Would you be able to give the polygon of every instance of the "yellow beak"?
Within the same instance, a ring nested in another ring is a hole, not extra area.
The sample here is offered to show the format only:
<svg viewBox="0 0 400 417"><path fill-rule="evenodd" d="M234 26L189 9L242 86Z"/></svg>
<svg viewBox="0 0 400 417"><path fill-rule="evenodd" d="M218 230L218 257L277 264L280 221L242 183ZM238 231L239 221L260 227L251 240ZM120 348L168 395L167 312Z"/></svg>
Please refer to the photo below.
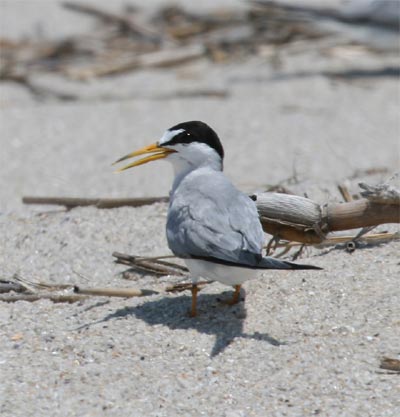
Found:
<svg viewBox="0 0 400 417"><path fill-rule="evenodd" d="M176 151L170 149L159 147L157 143L155 143L150 145L133 152L117 160L113 165L123 161L127 159L131 158L145 154L152 154L148 156L138 160L123 167L117 170L116 172L120 172L130 168L144 164L151 161L164 158L171 153Z"/></svg>

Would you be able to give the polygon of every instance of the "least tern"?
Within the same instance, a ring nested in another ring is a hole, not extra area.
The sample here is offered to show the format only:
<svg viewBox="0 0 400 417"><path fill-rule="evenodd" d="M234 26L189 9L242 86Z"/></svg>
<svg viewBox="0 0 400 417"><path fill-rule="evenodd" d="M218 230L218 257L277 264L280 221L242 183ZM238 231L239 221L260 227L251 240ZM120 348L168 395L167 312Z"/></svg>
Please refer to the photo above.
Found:
<svg viewBox="0 0 400 417"><path fill-rule="evenodd" d="M118 159L115 163L145 154L149 155L117 170L121 171L160 159L166 159L173 164L175 176L171 192L166 227L167 242L172 252L186 263L193 281L191 315L196 316L197 297L198 289L196 284L200 278L218 282L235 287L233 298L228 304L239 303L241 285L247 280L255 278L260 270L273 269L295 270L304 269L321 269L314 266L297 264L261 255L265 238L254 201L237 189L223 173L224 150L216 132L206 124L200 121L190 121L175 125L167 130L159 141Z"/></svg>

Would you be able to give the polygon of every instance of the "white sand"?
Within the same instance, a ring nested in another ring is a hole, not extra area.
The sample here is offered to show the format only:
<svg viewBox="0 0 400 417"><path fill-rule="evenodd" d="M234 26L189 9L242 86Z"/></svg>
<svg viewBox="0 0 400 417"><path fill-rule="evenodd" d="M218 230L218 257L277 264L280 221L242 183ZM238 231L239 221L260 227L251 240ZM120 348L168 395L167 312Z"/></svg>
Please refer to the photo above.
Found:
<svg viewBox="0 0 400 417"><path fill-rule="evenodd" d="M199 294L199 318L188 319L189 295L159 295L138 299L93 299L77 304L54 304L49 301L0 303L0 414L5 417L50 416L311 416L399 416L400 412L399 378L378 368L382 356L400 358L400 337L399 242L349 253L308 251L300 261L320 265L324 272L271 272L245 285L246 301L231 309L219 304L216 299L231 288L214 283ZM137 274L135 282L125 281L117 274L126 268L113 264L112 251L143 255L168 254L164 231L167 205L101 210L92 207L54 212L52 207L22 207L22 195L120 197L167 195L173 175L168 165L161 162L114 176L110 164L118 157L159 138L165 129L180 121L199 119L207 122L219 132L226 150L225 171L242 190L251 191L279 182L297 172L300 184L287 186L322 202L340 198L335 185L359 170L386 166L391 174L399 169L399 141L400 134L398 81L394 79L370 79L352 83L333 81L321 75L274 80L273 68L259 59L215 68L199 62L184 69L133 74L78 88L85 100L66 104L57 102L38 105L18 86L2 85L1 109L0 198L0 278L8 279L16 272L29 279L94 286L132 286L160 290L180 279ZM374 56L363 56L354 60L324 58L313 50L303 55L283 58L284 73L377 64ZM227 99L151 99L154 95L199 87L226 88L230 94ZM103 91L128 92L133 98L106 102L95 99ZM10 20L21 11L21 2L6 2ZM365 178L372 183L386 179L390 174L379 174ZM43 12L50 5L40 2Z"/></svg>

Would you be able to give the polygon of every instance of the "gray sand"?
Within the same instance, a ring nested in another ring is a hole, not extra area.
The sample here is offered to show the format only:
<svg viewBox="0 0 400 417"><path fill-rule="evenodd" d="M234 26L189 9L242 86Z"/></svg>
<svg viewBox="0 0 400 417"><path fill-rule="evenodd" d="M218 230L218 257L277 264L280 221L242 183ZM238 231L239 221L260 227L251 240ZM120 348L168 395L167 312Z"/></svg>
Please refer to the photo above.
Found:
<svg viewBox="0 0 400 417"><path fill-rule="evenodd" d="M341 199L335 186L359 170L387 167L388 172L365 177L360 175L349 183L353 191L360 179L375 183L386 179L399 168L399 84L394 78L370 79L350 83L332 80L315 72L329 68L344 68L397 62L399 57L362 54L355 59L325 57L315 51L283 56L283 73L292 74L294 70L311 71L311 76L276 79L273 68L259 58L213 68L202 61L177 70L135 73L86 85L66 85L51 77L39 81L78 91L83 100L71 103L49 102L39 105L19 86L1 84L0 223L0 279L8 279L16 272L29 279L54 283L71 283L86 286L134 287L162 290L181 278L133 274L130 282L120 276L127 268L113 264L112 251L141 255L169 254L164 233L167 205L101 210L91 207L67 211L52 207L27 207L20 204L22 195L113 197L167 195L173 176L169 165L161 162L114 176L110 163L122 155L159 138L165 129L182 120L199 119L207 122L219 132L226 150L225 172L241 189L250 192L291 177L295 170L300 182L287 187L321 202ZM399 377L378 368L382 356L400 359L400 338L399 242L356 251L351 255L343 251L307 250L300 261L324 267L324 271L270 272L244 285L245 301L230 309L217 301L230 295L231 288L213 283L200 293L198 318L187 317L190 300L189 293L128 299L93 298L76 304L54 304L49 301L0 303L0 414L5 417L50 416L326 416L399 416L400 412ZM199 86L228 89L228 98L157 99L153 97ZM8 2L4 9L11 20L21 8L21 2ZM127 96L102 102L98 97L110 91ZM378 230L397 230L396 226L382 226ZM42 2L43 11L55 4Z"/></svg>

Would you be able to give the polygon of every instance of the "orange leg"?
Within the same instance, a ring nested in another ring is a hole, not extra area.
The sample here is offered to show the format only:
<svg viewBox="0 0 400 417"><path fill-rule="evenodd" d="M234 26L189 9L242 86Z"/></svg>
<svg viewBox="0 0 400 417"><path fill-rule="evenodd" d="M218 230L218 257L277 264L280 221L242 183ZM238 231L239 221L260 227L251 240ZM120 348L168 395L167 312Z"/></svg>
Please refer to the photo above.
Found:
<svg viewBox="0 0 400 417"><path fill-rule="evenodd" d="M234 296L230 299L222 302L228 305L234 305L236 304L240 301L240 297L241 285L236 285L234 286L235 290L233 295Z"/></svg>
<svg viewBox="0 0 400 417"><path fill-rule="evenodd" d="M199 291L199 289L197 285L195 284L193 284L191 288L192 298L191 312L190 315L192 317L196 317L197 315L197 295Z"/></svg>

